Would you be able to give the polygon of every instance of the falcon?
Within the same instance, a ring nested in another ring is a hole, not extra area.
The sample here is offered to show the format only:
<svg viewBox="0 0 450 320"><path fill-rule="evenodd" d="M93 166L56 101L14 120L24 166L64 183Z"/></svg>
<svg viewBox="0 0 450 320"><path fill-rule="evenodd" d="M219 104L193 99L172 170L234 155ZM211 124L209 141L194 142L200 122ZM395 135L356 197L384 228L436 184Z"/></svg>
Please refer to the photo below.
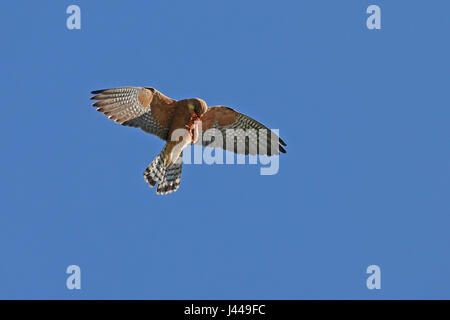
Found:
<svg viewBox="0 0 450 320"><path fill-rule="evenodd" d="M110 89L91 91L94 96L90 98L97 101L92 105L113 121L122 125L139 128L167 142L159 154L144 171L144 177L149 186L153 187L158 184L156 194L168 194L176 191L180 186L182 166L182 150L190 144L196 144L208 147L219 148L239 154L252 155L277 155L281 152L286 153L284 141L262 124L253 119L226 106L218 106L208 107L205 101L199 98L176 100L168 97L152 87L121 87ZM209 130L215 130L216 134L207 134Z"/></svg>

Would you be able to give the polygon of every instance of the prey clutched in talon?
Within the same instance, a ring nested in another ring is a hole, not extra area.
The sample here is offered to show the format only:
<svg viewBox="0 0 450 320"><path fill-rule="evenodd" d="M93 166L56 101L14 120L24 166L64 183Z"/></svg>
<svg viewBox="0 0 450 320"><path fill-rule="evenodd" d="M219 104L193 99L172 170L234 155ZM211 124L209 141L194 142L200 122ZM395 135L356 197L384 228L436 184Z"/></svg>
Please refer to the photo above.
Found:
<svg viewBox="0 0 450 320"><path fill-rule="evenodd" d="M198 139L199 135L199 128L202 121L201 120L202 115L193 114L188 125L186 125L190 133L191 137L191 141L192 143L196 143Z"/></svg>

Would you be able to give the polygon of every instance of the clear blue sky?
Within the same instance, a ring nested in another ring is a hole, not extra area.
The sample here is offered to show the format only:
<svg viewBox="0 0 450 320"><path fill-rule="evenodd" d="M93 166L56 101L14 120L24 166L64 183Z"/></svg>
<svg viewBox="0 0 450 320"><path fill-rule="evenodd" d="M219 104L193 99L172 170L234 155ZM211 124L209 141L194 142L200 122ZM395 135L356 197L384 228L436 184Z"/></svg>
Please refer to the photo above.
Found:
<svg viewBox="0 0 450 320"><path fill-rule="evenodd" d="M234 1L64 1L2 1L0 14L2 110L1 141L0 298L117 299L229 299L333 299L450 298L449 103L450 48L448 38L450 5L448 1ZM141 173L162 148L164 142L139 130L118 126L93 110L89 99L91 90L127 85L153 86L173 98L203 97L209 105L225 104L247 114L273 128L278 128L288 144L288 153L281 158L279 175L261 177L258 166L185 165L180 191L170 196L158 196L146 185ZM373 31L366 29L366 9L372 3L382 7L382 29ZM82 289L70 291L65 287L67 265L80 265L82 273ZM381 291L366 289L366 267L372 264L381 266ZM72 4L81 6L81 30L66 29L66 7Z"/></svg>

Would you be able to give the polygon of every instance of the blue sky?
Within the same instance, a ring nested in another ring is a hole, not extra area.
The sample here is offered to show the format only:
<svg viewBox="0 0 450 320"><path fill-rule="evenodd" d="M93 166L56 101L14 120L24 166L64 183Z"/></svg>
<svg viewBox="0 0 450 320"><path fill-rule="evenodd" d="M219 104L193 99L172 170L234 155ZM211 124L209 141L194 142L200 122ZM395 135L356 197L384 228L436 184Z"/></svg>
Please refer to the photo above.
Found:
<svg viewBox="0 0 450 320"><path fill-rule="evenodd" d="M83 299L385 299L450 298L449 215L449 105L448 100L450 5L447 1L234 1L124 1L3 1L0 15L2 108L3 116L1 131L0 298ZM281 157L278 175L260 176L258 165L186 165L179 192L161 197L146 185L141 173L163 147L162 141L141 131L116 125L90 107L90 90L128 85L152 86L173 98L201 97L210 105L228 105L280 131L289 152ZM65 269L72 263L81 267L82 290L67 290ZM371 3L381 6L382 30L366 29L366 9ZM81 30L66 29L66 8L73 3L81 7ZM366 289L366 268L373 263L381 267L381 290Z"/></svg>

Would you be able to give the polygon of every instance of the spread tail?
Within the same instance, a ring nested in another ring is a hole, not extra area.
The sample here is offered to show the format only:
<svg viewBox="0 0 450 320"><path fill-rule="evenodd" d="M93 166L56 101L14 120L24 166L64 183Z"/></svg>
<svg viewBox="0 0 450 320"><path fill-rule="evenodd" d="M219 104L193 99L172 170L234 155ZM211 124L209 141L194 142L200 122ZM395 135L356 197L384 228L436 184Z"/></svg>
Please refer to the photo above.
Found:
<svg viewBox="0 0 450 320"><path fill-rule="evenodd" d="M167 144L159 154L144 171L144 177L146 181L150 187L154 187L158 182L156 193L164 195L177 191L180 185L181 176L182 168L182 154L180 154L179 158L173 165L168 168L164 165L164 160L167 148Z"/></svg>

